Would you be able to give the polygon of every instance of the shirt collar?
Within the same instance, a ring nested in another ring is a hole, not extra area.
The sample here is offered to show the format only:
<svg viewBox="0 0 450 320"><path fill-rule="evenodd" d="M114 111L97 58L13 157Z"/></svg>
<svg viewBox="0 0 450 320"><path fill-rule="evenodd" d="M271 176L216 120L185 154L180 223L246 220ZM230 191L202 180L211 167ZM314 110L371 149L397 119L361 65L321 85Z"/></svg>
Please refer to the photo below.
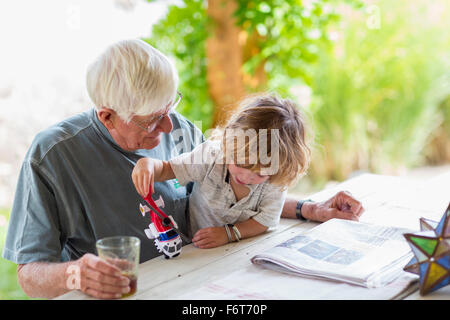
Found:
<svg viewBox="0 0 450 320"><path fill-rule="evenodd" d="M108 130L104 125L98 118L95 108L94 107L91 111L91 117L95 126L95 127L100 134L116 147L122 150L123 150L115 141L111 135Z"/></svg>
<svg viewBox="0 0 450 320"><path fill-rule="evenodd" d="M97 132L104 138L116 149L123 153L133 154L134 155L139 153L139 150L133 151L124 150L124 149L120 147L111 135L107 128L104 125L98 118L95 108L93 108L91 113L91 117L94 124L94 126Z"/></svg>

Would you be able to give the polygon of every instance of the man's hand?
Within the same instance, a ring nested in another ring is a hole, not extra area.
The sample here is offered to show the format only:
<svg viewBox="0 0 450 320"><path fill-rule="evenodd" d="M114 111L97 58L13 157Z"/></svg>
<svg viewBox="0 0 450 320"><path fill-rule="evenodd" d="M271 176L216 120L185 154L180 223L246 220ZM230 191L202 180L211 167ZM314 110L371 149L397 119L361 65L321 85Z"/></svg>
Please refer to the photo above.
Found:
<svg viewBox="0 0 450 320"><path fill-rule="evenodd" d="M80 277L81 291L91 296L102 299L111 299L120 298L125 293L130 292L129 279L121 274L121 270L115 266L106 262L95 255L91 254L86 254L78 260L77 263L80 268Z"/></svg>
<svg viewBox="0 0 450 320"><path fill-rule="evenodd" d="M204 228L197 231L192 239L193 244L197 247L204 249L208 248L212 248L224 245L228 243L228 237L226 232L225 227L207 227L209 228Z"/></svg>
<svg viewBox="0 0 450 320"><path fill-rule="evenodd" d="M357 200L347 191L341 191L327 201L314 203L304 202L302 209L302 215L307 219L315 221L324 222L330 219L335 218L358 221L360 216L364 213L364 209L361 203Z"/></svg>

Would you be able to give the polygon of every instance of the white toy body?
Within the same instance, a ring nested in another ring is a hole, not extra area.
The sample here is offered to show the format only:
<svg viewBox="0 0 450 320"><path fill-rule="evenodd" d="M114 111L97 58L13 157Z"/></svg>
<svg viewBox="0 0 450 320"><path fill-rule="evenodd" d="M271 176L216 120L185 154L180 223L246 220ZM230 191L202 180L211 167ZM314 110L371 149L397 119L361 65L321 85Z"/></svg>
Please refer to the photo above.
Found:
<svg viewBox="0 0 450 320"><path fill-rule="evenodd" d="M180 254L182 246L182 241L180 236L174 229L179 227L171 215L165 217L164 220L149 207L150 206L140 204L140 211L144 218L146 213L150 212L151 222L149 228L144 230L146 236L150 239L154 239L155 246L159 252L162 252L167 259L175 257ZM164 207L164 201L160 195L160 198L153 202L159 207ZM158 213L162 214L162 211ZM174 228L170 226L172 224Z"/></svg>

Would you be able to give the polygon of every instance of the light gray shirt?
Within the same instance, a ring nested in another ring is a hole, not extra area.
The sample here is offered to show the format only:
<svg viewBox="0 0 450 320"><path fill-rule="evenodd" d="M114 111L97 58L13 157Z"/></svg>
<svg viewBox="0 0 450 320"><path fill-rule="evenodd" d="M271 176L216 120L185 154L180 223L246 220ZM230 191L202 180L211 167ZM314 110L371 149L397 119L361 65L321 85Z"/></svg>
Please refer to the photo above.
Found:
<svg viewBox="0 0 450 320"><path fill-rule="evenodd" d="M279 223L282 208L288 192L267 182L247 186L250 190L249 194L238 202L227 178L227 166L219 161L223 155L218 141L207 140L206 142L198 146L191 152L183 154L168 161L180 185L185 185L190 182L195 182L189 202L189 207L192 236L198 230L205 227L222 226L226 224L245 221L251 218L264 226L273 227Z"/></svg>
<svg viewBox="0 0 450 320"><path fill-rule="evenodd" d="M96 253L95 241L104 237L121 235L138 237L141 241L141 262L159 255L152 240L147 238L144 231L151 221L148 215L143 217L139 210L139 204L144 202L137 192L132 182L131 174L137 160L143 157L149 157L167 160L178 154L192 150L195 145L203 141L202 132L178 113L170 114L174 128L171 134L162 134L161 141L158 146L150 150L125 151L117 145L103 124L98 120L95 110L91 109L61 122L43 131L36 136L24 159L18 181L3 253L3 257L18 264L24 264L36 261L60 262L77 259L86 253ZM188 190L175 180L155 183L154 200L163 197L165 204L164 210L175 218L181 231L186 234L188 230L187 208Z"/></svg>

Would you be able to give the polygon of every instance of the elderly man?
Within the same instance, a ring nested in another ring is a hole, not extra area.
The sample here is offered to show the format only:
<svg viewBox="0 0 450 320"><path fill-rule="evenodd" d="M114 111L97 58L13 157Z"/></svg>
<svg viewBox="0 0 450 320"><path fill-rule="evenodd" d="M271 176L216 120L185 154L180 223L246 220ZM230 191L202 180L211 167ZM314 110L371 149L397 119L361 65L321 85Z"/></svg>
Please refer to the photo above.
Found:
<svg viewBox="0 0 450 320"><path fill-rule="evenodd" d="M18 264L18 279L25 293L30 296L52 298L74 289L68 285L69 270L80 269L80 289L87 294L99 298L115 298L130 290L128 278L121 276L119 270L95 256L95 242L100 238L117 235L135 236L141 239L141 263L159 255L152 241L148 240L144 232L150 222L141 216L138 209L141 199L132 183L131 172L137 160L145 156L165 160L192 149L204 140L201 131L174 110L181 98L177 90L178 78L174 67L162 53L141 40L127 40L113 44L89 67L87 75L87 88L95 108L67 119L39 133L34 140L24 160L17 186L3 257ZM325 221L334 217L357 220L363 211L361 204L346 193L339 193L328 201L320 203L302 202L292 199L287 199L282 213L283 217ZM187 203L190 187L181 187L176 180L155 183L155 193L163 197L166 211L174 217L181 231L188 234Z"/></svg>

